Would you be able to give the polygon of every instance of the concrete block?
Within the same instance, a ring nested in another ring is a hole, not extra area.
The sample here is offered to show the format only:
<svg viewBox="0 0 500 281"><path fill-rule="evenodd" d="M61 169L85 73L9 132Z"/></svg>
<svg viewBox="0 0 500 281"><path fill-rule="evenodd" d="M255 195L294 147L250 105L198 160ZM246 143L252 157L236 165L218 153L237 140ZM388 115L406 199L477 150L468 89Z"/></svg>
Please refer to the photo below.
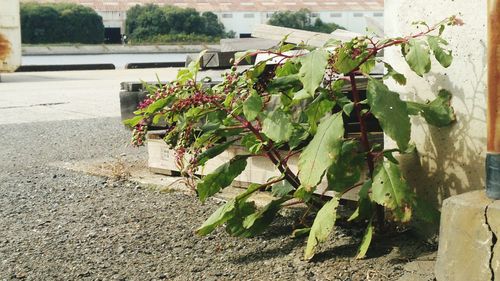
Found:
<svg viewBox="0 0 500 281"><path fill-rule="evenodd" d="M221 39L220 44L221 52L234 52L250 50L264 50L269 49L275 46L279 43L279 40L271 40L259 38L240 38L238 39Z"/></svg>
<svg viewBox="0 0 500 281"><path fill-rule="evenodd" d="M497 243L497 237L500 233L500 201L493 201L487 198L484 191L475 191L448 198L444 200L442 209L438 255L435 269L436 279L442 281L500 280L500 247Z"/></svg>

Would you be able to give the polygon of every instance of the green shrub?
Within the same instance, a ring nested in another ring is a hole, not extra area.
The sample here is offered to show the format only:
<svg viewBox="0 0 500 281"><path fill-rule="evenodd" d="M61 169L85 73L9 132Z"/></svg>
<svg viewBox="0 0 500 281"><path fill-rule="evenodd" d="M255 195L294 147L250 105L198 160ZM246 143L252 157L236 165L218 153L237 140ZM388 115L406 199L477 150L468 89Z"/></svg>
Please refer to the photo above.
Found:
<svg viewBox="0 0 500 281"><path fill-rule="evenodd" d="M324 23L321 19L317 18L313 23L312 16L310 11L306 9L302 9L294 13L290 11L282 12L277 12L273 14L268 22L270 25L286 27L317 32L330 33L337 29L344 29L343 27L338 25L334 23Z"/></svg>
<svg viewBox="0 0 500 281"><path fill-rule="evenodd" d="M98 44L104 42L104 27L102 19L95 11L90 8L74 4L49 4L27 3L21 3L21 20L22 42L31 44L46 43L75 43Z"/></svg>
<svg viewBox="0 0 500 281"><path fill-rule="evenodd" d="M188 34L181 33L177 34L163 34L146 37L142 39L136 39L130 42L133 44L140 44L147 43L151 44L174 43L190 44L203 43L215 43L219 41L221 37L215 37L206 35L194 34Z"/></svg>
<svg viewBox="0 0 500 281"><path fill-rule="evenodd" d="M126 32L134 42L145 42L154 43L149 40L161 42L173 42L178 41L182 42L200 39L207 35L208 41L213 41L213 38L220 38L225 36L224 28L223 24L219 22L217 16L211 12L205 12L201 14L194 9L188 8L187 9L169 6L162 7L152 4L143 6L137 5L131 8L127 11Z"/></svg>

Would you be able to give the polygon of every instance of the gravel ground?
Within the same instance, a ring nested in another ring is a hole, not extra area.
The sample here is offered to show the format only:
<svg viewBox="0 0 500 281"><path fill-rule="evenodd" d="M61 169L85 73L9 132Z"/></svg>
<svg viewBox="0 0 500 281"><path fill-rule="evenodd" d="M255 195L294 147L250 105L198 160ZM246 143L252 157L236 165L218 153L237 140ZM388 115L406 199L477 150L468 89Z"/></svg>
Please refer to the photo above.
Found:
<svg viewBox="0 0 500 281"><path fill-rule="evenodd" d="M202 205L194 196L177 193L159 193L130 182L114 182L108 179L71 171L56 167L52 163L114 157L126 154L127 159L146 158L145 150L127 147L129 135L117 118L47 122L1 126L0 144L3 148L0 153L0 280L263 280L396 280L405 273L404 265L419 256L434 251L433 247L419 242L408 233L377 239L366 260L353 260L363 230L350 226L338 226L330 242L324 245L312 262L301 261L305 241L288 237L294 217L280 217L267 232L255 239L231 238L222 229L207 237L198 237L192 233L218 206L214 200Z"/></svg>

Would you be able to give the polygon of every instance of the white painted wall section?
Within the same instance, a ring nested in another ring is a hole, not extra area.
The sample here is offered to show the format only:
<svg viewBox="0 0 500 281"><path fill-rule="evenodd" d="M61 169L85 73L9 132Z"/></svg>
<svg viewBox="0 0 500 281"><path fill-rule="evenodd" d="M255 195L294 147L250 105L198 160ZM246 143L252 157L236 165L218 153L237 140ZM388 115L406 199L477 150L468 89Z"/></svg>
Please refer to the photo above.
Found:
<svg viewBox="0 0 500 281"><path fill-rule="evenodd" d="M444 69L434 59L431 72L421 78L411 72L401 55L398 47L385 51L385 59L397 70L405 74L408 79L407 85L403 87L389 80L387 84L392 90L402 93L403 98L418 101L433 100L441 88L449 89L453 94L452 105L455 109L458 122L450 128L438 128L427 125L418 118L412 118L412 138L415 142L418 150L418 155L405 156L401 158L405 176L418 193L438 204L448 196L484 188L485 180L484 168L486 145L486 81L487 77L486 60L486 1L454 0L435 1L431 0L385 0L385 33L389 36L397 36L409 34L416 31L411 22L422 19L428 23L435 23L451 15L458 15L465 22L464 26L448 27L443 36L448 41L453 52L454 61L448 69ZM390 141L386 141L386 147L395 146Z"/></svg>

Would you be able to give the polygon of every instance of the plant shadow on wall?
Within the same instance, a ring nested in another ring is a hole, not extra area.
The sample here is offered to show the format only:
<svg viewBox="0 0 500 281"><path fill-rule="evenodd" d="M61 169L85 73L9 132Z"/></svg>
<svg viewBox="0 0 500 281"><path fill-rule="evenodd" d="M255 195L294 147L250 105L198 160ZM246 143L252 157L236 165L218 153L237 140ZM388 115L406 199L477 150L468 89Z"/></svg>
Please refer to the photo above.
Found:
<svg viewBox="0 0 500 281"><path fill-rule="evenodd" d="M484 177L485 149L483 144L487 141L482 134L475 134L470 132L480 131L485 122L486 110L484 103L478 102L485 99L486 47L483 42L483 57L480 63L473 61L469 58L468 62L464 62L464 67L471 70L472 75L465 81L451 81L449 76L441 73L427 73L427 79L435 81L431 85L432 92L439 91L438 85L450 90L453 94L454 104L460 104L461 109L457 114L458 123L452 127L437 128L433 126L426 126L419 119L415 118L413 124L417 125L419 132L426 136L419 153L409 154L402 159L402 170L409 171L406 175L409 183L414 187L421 185L424 177L429 186L438 188L438 192L429 192L425 189L415 188L416 195L426 199L436 206L444 199L454 194L462 193L471 189L484 189L485 181ZM412 94L418 99L418 91L413 88ZM466 167L476 167L476 170L467 170ZM466 99L465 92L473 94ZM480 128L474 128L475 123ZM454 141L450 147L450 140Z"/></svg>
<svg viewBox="0 0 500 281"><path fill-rule="evenodd" d="M413 153L414 148L410 143L411 126L410 116L418 116L433 126L444 127L455 122L454 110L450 107L451 93L443 88L429 104L401 100L399 93L390 91L381 79L391 79L406 85L406 78L376 54L387 48L399 46L410 68L420 76L430 72L432 54L443 67L451 66L452 56L441 36L447 26L462 25L461 20L453 16L431 26L423 22L415 22L425 30L403 37L380 39L368 36L356 37L346 43L331 39L322 47L288 44L285 39L275 48L268 50L254 50L237 54L232 69L223 75L223 81L213 86L207 86L208 79L199 79L199 61L194 61L186 68L179 71L176 80L151 89L150 95L140 105L135 117L124 122L134 128L133 140L136 145L143 145L149 124L166 124L164 140L175 152L177 165L202 202L229 186L246 168L248 160L265 157L275 166L278 173L261 184L254 183L214 212L195 233L207 236L218 227L224 227L231 236L251 237L261 234L274 220L282 208L300 204L306 207L293 225L292 237L308 237L303 259L311 260L322 242L327 241L336 224L343 223L343 219L338 219L342 196L358 189L357 207L346 221L362 225L364 229L356 258L365 258L372 239L389 239L391 231L385 222L387 217L398 226L405 226L413 217L433 224L439 219L439 213L413 192L401 173L395 155ZM209 161L236 144L245 150L202 178L198 179L197 172ZM372 142L369 119L377 119L385 134L397 144L396 149L386 149ZM258 207L249 199L255 192L268 189L275 199L263 207ZM262 53L268 57L247 69L239 70L238 65L245 59L249 59ZM386 73L382 78L370 75L377 62L385 67ZM359 133L349 132L347 118L355 118L359 127ZM367 80L366 97L361 95L359 81L360 76ZM298 154L298 173L291 169L289 159ZM327 190L333 197L324 196Z"/></svg>

